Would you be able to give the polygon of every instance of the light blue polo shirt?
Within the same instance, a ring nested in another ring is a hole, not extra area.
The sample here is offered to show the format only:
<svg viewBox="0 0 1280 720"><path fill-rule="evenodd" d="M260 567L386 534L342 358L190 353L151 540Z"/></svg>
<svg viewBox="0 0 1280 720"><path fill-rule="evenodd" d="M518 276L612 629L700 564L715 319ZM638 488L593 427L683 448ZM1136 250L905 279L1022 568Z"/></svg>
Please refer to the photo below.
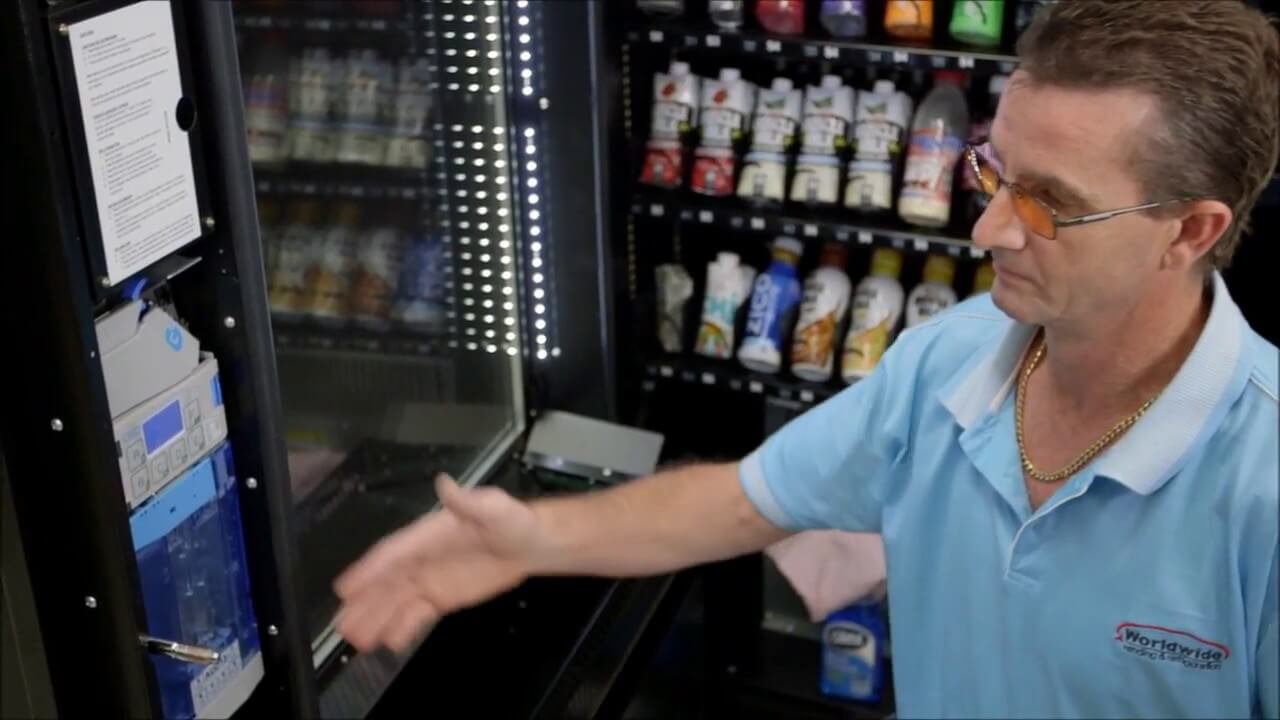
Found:
<svg viewBox="0 0 1280 720"><path fill-rule="evenodd" d="M1212 311L1192 354L1141 421L1031 513L1015 442L1012 386L1019 361L1035 332L997 311L987 295L969 301L900 336L872 375L785 426L740 464L740 482L757 509L774 524L792 530L827 528L882 533L886 550L896 702L901 717L1276 717L1280 715L1277 616L1280 430L1277 396L1277 350L1250 329L1219 276L1214 278Z"/></svg>

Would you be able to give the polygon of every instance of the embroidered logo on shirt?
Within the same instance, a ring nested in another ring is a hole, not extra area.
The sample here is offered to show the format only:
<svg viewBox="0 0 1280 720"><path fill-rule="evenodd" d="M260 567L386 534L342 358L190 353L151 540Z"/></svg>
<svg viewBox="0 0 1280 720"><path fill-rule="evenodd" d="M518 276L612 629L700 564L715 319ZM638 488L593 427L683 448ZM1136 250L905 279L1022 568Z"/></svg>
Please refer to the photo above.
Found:
<svg viewBox="0 0 1280 720"><path fill-rule="evenodd" d="M1231 653L1227 645L1203 639L1188 632L1152 625L1147 625L1129 622L1123 622L1116 626L1115 639L1126 652L1153 661L1166 661L1178 663L1190 669L1207 670L1218 670Z"/></svg>

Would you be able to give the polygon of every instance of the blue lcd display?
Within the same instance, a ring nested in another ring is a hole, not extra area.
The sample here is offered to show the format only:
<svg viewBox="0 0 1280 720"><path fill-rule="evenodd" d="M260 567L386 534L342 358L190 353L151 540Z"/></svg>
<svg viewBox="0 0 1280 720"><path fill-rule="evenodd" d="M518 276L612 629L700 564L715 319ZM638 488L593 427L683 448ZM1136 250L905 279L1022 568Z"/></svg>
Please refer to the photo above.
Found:
<svg viewBox="0 0 1280 720"><path fill-rule="evenodd" d="M162 447L183 430L183 420L179 401L175 400L154 414L143 423L143 433L148 456Z"/></svg>

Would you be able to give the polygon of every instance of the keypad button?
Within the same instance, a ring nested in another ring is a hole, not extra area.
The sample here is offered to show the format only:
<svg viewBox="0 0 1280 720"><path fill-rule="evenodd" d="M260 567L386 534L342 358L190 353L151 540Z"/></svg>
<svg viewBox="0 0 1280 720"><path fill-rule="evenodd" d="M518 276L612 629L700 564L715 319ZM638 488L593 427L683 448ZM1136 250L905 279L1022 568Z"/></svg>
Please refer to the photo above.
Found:
<svg viewBox="0 0 1280 720"><path fill-rule="evenodd" d="M155 482L160 483L168 479L170 468L168 454L163 452L155 457L151 464L151 473Z"/></svg>
<svg viewBox="0 0 1280 720"><path fill-rule="evenodd" d="M197 425L188 430L188 439L190 446L192 456L197 456L204 448L206 443L206 439L203 426Z"/></svg>
<svg viewBox="0 0 1280 720"><path fill-rule="evenodd" d="M186 424L188 428L192 427L198 424L201 418L200 406L198 401L192 401L185 404L185 414Z"/></svg>
<svg viewBox="0 0 1280 720"><path fill-rule="evenodd" d="M188 456L186 442L176 442L173 446L170 452L171 467L176 470L185 467Z"/></svg>
<svg viewBox="0 0 1280 720"><path fill-rule="evenodd" d="M135 473L131 477L130 484L134 501L140 500L147 492L149 483L147 470L145 469Z"/></svg>
<svg viewBox="0 0 1280 720"><path fill-rule="evenodd" d="M136 441L128 447L126 452L127 466L130 471L134 471L143 466L146 460L146 453L142 441Z"/></svg>

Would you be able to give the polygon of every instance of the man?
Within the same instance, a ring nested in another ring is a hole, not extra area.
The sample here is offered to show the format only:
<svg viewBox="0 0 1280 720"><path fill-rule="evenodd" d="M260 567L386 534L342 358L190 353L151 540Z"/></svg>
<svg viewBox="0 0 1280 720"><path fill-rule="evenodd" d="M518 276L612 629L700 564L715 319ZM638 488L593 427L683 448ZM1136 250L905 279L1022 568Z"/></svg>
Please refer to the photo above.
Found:
<svg viewBox="0 0 1280 720"><path fill-rule="evenodd" d="M661 572L758 550L798 530L821 528L881 532L886 549L897 702L901 716L1276 717L1280 712L1277 652L1278 458L1277 351L1248 328L1216 270L1228 261L1259 193L1277 166L1280 41L1263 16L1233 1L1079 2L1051 5L1019 41L1021 64L1004 94L989 144L966 155L995 197L974 230L974 242L992 253L997 276L992 292L901 335L873 375L786 426L740 463L682 468L598 494L522 503L493 488L464 492L449 481L438 483L444 509L387 538L338 580L341 632L358 648L407 646L425 624L452 610L484 600L534 574L634 575Z"/></svg>

